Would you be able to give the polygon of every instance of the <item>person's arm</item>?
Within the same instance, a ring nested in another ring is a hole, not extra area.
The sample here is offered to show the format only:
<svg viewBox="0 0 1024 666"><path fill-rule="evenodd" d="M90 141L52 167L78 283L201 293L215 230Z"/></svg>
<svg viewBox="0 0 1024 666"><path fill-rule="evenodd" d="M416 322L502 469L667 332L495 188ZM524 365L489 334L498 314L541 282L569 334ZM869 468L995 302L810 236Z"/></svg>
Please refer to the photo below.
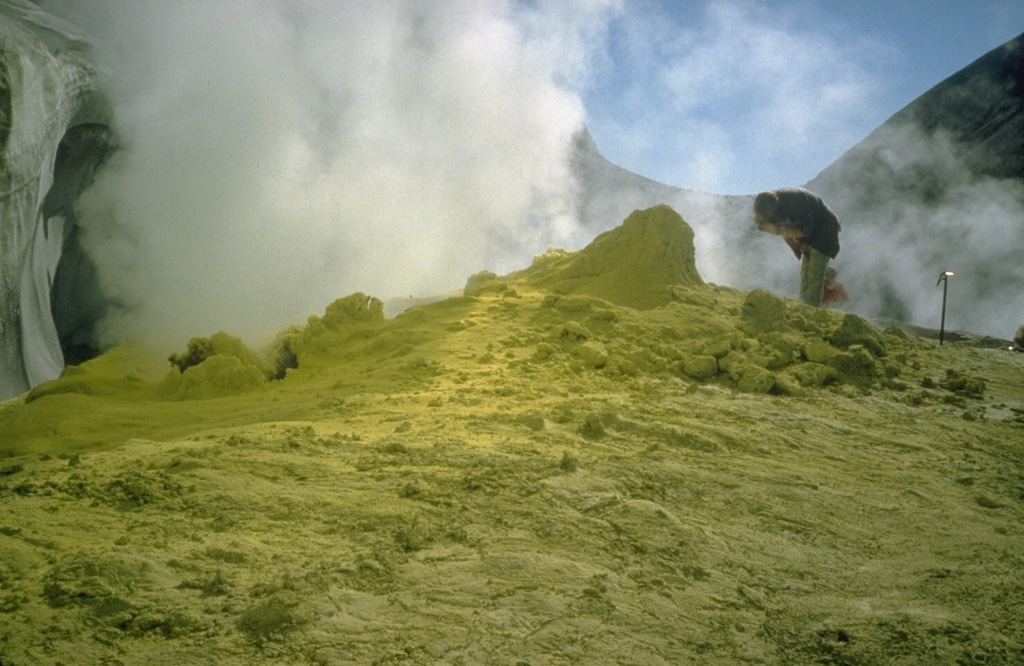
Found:
<svg viewBox="0 0 1024 666"><path fill-rule="evenodd" d="M793 252L797 259L802 259L802 244L800 240L796 238L789 236L783 236L784 240Z"/></svg>

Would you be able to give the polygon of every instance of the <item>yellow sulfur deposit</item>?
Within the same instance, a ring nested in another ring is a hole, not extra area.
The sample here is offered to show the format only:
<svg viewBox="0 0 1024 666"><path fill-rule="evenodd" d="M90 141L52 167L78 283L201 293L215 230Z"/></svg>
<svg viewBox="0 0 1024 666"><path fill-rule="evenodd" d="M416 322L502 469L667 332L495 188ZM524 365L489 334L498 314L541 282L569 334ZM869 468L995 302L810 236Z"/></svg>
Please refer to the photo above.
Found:
<svg viewBox="0 0 1024 666"><path fill-rule="evenodd" d="M136 345L117 348L0 407L0 661L4 664L569 664L1020 663L1024 642L1020 618L1024 464L1024 354L937 342L757 290L744 292L704 283L694 268L693 232L673 210L663 206L638 212L579 252L551 250L520 271L502 276L484 270L468 279L464 293L385 318L380 300L355 292L280 335L265 353L225 333L195 339L170 356Z"/></svg>

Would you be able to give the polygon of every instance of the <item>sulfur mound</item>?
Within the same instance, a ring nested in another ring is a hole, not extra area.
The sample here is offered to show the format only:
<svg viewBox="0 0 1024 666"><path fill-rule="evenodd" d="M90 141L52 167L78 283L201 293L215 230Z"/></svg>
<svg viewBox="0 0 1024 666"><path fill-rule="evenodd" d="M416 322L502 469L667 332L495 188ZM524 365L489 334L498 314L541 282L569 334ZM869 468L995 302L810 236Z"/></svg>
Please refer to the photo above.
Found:
<svg viewBox="0 0 1024 666"><path fill-rule="evenodd" d="M279 376L284 377L287 369L299 367L305 354L312 352L324 353L342 344L338 335L343 337L353 328L364 326L377 327L383 325L385 321L383 301L361 292L356 292L338 299L327 306L323 316L310 315L305 327L293 327L281 333L272 347Z"/></svg>
<svg viewBox="0 0 1024 666"><path fill-rule="evenodd" d="M356 292L350 295L336 300L326 307L322 322L327 329L335 329L349 324L361 322L382 322L384 318L383 302L379 299L360 292Z"/></svg>
<svg viewBox="0 0 1024 666"><path fill-rule="evenodd" d="M198 365L189 368L182 374L172 373L168 375L162 386L164 394L171 398L185 400L203 399L241 394L260 389L266 384L267 378L259 369L251 365L246 365L236 357L216 355L210 357Z"/></svg>
<svg viewBox="0 0 1024 666"><path fill-rule="evenodd" d="M469 277L463 291L463 296L475 296L490 290L496 290L502 283L496 274L490 271L481 271Z"/></svg>
<svg viewBox="0 0 1024 666"><path fill-rule="evenodd" d="M219 332L208 338L192 338L187 345L187 351L183 354L171 354L167 360L182 373L186 372L189 368L197 366L212 357L217 356L233 357L239 360L243 365L255 367L268 376L272 374L267 364L252 351L238 338L223 332Z"/></svg>
<svg viewBox="0 0 1024 666"><path fill-rule="evenodd" d="M887 352L884 336L874 327L857 315L848 314L843 317L841 324L831 335L830 342L837 347L848 347L852 345L859 344L865 347L876 357L884 357Z"/></svg>
<svg viewBox="0 0 1024 666"><path fill-rule="evenodd" d="M463 296L470 297L480 296L486 294L493 294L514 298L519 295L514 288L507 283L504 279L489 271L481 271L469 277L463 290Z"/></svg>
<svg viewBox="0 0 1024 666"><path fill-rule="evenodd" d="M755 289L748 293L743 303L742 316L745 323L754 331L764 332L773 330L785 324L786 308L784 301L777 296L765 290Z"/></svg>
<svg viewBox="0 0 1024 666"><path fill-rule="evenodd" d="M581 251L573 253L553 250L535 259L533 265L518 275L533 286L557 294L584 294L601 298L615 304L645 310L665 305L672 299L672 285L700 285L704 284L696 269L693 229L668 205L660 205L648 209L635 211L618 227L602 234Z"/></svg>
<svg viewBox="0 0 1024 666"><path fill-rule="evenodd" d="M220 331L209 338L194 338L190 340L185 354L171 354L167 360L178 370L170 373L164 380L163 390L166 395L179 399L199 399L246 393L260 388L276 374L271 365L252 352L240 339Z"/></svg>

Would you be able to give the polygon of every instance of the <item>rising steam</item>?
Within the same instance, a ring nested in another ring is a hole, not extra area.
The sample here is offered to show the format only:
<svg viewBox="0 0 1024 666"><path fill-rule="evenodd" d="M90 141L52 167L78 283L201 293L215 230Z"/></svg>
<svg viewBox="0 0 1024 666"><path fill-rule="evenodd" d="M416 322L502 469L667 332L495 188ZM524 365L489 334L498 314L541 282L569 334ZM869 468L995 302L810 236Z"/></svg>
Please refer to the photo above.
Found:
<svg viewBox="0 0 1024 666"><path fill-rule="evenodd" d="M971 146L957 142L946 130L926 131L910 120L885 124L851 154L851 159L840 160L810 185L826 194L843 222L842 249L837 261L844 281L855 297L857 312L938 328L941 308L941 289L936 289L936 279L945 269L956 272L949 282L950 302L946 323L949 328L1009 339L1024 316L1024 295L1016 286L1024 282L1024 266L1019 253L1024 244L1024 183L1018 178L1002 178L980 173Z"/></svg>
<svg viewBox="0 0 1024 666"><path fill-rule="evenodd" d="M681 186L715 192L736 173L746 174L747 193L800 183L786 177L829 162L880 123L880 70L894 51L870 40L841 41L834 30L810 31L800 11L732 1L696 3L692 26L659 21L654 5L613 0L486 0L349 2L345 0L224 0L219 2L143 0L47 0L43 6L81 26L107 47L97 51L123 146L81 205L86 248L98 265L104 291L122 306L105 321L108 343L139 335L176 345L190 335L274 331L357 289L384 298L451 291L480 269L509 272L552 245L577 248L639 207L669 202L695 227L698 268L705 279L743 289L763 287L794 296L798 265L784 247L757 236L750 228L749 200L606 179L597 188L578 183L569 160L573 137L585 124L581 96L591 67L609 64L602 49L618 47L628 66L620 126L601 148L659 166L650 176ZM951 138L910 126L885 139L892 149L846 171L831 168L808 184L831 204L844 223L838 264L857 313L934 326L939 307L935 279L942 270L954 269L947 326L1006 337L1020 324L1024 201L1019 181L977 176ZM932 179L936 196L922 196L921 178Z"/></svg>
<svg viewBox="0 0 1024 666"><path fill-rule="evenodd" d="M138 336L169 342L222 329L244 334L274 328L319 311L333 299L359 289L384 298L451 290L476 271L516 269L550 245L569 245L582 240L574 213L576 186L567 160L572 137L584 123L579 93L589 52L614 8L612 2L455 1L442 3L239 0L213 3L107 0L87 3L51 2L45 6L86 28L106 49L97 51L123 147L81 204L86 248L99 267L104 292L122 305L105 323L108 341Z"/></svg>

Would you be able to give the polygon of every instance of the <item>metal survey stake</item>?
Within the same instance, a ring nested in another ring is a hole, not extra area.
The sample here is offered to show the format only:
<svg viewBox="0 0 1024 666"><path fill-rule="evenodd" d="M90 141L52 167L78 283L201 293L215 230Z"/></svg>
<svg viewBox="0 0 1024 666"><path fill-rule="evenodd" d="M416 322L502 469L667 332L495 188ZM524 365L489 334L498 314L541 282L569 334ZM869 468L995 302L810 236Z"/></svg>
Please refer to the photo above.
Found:
<svg viewBox="0 0 1024 666"><path fill-rule="evenodd" d="M940 324L940 333L939 342L942 346L944 337L944 323L946 308L946 304L948 285L948 277L955 275L952 271L946 270L940 276L936 284L943 283L943 297Z"/></svg>

